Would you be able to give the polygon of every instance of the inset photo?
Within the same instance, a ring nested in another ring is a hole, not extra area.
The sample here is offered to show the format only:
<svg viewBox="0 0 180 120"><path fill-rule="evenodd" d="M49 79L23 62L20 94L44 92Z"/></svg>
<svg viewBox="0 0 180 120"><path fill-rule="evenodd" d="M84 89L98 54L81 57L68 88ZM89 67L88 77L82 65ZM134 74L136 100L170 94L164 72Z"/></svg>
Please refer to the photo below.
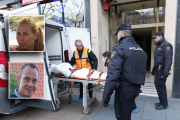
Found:
<svg viewBox="0 0 180 120"><path fill-rule="evenodd" d="M43 52L45 48L45 44L44 39L45 39L44 35L45 31L45 26L44 28L45 22L44 15L23 16L22 15L20 16L9 16L9 51L12 52L19 52L17 51L24 52L38 52L42 51Z"/></svg>
<svg viewBox="0 0 180 120"><path fill-rule="evenodd" d="M22 62L10 62L9 65L9 99L36 99L38 98L43 99L44 97L44 63L42 62L33 62L28 63Z"/></svg>

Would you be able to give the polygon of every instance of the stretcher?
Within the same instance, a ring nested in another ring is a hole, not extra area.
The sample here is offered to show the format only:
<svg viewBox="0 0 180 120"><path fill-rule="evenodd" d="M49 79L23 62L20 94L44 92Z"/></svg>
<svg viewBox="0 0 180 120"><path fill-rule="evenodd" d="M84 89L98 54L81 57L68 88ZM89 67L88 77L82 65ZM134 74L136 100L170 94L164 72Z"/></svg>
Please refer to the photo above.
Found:
<svg viewBox="0 0 180 120"><path fill-rule="evenodd" d="M71 69L71 74L68 76L66 76L61 73L53 75L53 81L57 81L58 83L58 81L71 83L71 88L70 86L65 89L67 89L65 93L64 91L63 94L66 93L70 92L69 95L68 103L69 101L69 104L72 100L73 88L73 83L76 82L81 82L83 85L83 111L82 109L83 114L87 114L86 115L90 113L90 108L88 107L91 103L92 104L96 106L99 103L96 97L96 93L97 87L100 88L100 85L104 85L105 83L105 79L102 79L102 75L107 73L100 72L98 72L93 69L89 69L89 72L86 77L82 78L72 76L74 75L72 74L79 71L77 70L82 70L80 69ZM92 98L88 103L87 100L87 95L90 90L92 90ZM93 88L89 90L88 91L88 87L87 87L89 83L92 83L93 84ZM98 78L93 78L93 73L96 74L94 73L98 74L99 73ZM59 97L57 94L56 97ZM59 94L62 95L62 94L63 93Z"/></svg>

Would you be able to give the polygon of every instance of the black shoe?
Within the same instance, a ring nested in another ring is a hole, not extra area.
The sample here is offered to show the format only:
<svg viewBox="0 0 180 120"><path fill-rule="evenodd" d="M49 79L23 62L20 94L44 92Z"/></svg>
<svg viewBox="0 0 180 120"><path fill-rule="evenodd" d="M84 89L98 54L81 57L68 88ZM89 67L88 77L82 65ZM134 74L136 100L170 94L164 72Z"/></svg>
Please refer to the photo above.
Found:
<svg viewBox="0 0 180 120"><path fill-rule="evenodd" d="M169 108L168 107L168 105L164 105L160 104L160 105L155 107L156 110L161 110Z"/></svg>
<svg viewBox="0 0 180 120"><path fill-rule="evenodd" d="M159 103L155 103L155 106L159 106L160 105L160 101Z"/></svg>

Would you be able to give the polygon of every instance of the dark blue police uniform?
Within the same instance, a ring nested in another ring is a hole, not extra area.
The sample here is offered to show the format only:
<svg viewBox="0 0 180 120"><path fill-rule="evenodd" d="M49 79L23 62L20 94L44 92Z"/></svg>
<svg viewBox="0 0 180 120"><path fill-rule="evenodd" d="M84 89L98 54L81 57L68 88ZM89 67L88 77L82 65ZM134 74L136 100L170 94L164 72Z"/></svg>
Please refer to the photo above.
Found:
<svg viewBox="0 0 180 120"><path fill-rule="evenodd" d="M164 106L167 106L168 104L167 98L166 87L165 83L167 78L169 74L170 68L171 70L172 61L173 49L171 44L164 39L166 38L163 38L156 43L157 46L154 52L154 66L152 71L152 75L154 75L156 70L156 76L155 87L156 87L159 98L160 104Z"/></svg>
<svg viewBox="0 0 180 120"><path fill-rule="evenodd" d="M133 37L129 36L128 37L124 37L120 39L118 45L114 46L108 65L108 69L106 81L103 94L103 103L108 103L113 92L115 89L115 99L114 103L116 118L119 120L129 120L131 119L131 115L134 99L139 95L140 91L140 85L144 85L146 72L147 55L145 51L136 43Z"/></svg>

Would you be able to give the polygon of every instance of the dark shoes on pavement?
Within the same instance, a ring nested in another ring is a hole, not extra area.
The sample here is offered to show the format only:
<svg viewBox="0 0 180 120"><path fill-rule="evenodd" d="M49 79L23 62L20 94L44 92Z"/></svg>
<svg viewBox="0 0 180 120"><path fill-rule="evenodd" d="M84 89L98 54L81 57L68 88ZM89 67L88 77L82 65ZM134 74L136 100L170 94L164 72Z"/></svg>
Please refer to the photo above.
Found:
<svg viewBox="0 0 180 120"><path fill-rule="evenodd" d="M168 107L168 105L163 105L159 103L155 103L156 107L154 108L157 110L161 110L169 108Z"/></svg>
<svg viewBox="0 0 180 120"><path fill-rule="evenodd" d="M160 101L159 103L155 103L155 106L159 106L160 105Z"/></svg>

